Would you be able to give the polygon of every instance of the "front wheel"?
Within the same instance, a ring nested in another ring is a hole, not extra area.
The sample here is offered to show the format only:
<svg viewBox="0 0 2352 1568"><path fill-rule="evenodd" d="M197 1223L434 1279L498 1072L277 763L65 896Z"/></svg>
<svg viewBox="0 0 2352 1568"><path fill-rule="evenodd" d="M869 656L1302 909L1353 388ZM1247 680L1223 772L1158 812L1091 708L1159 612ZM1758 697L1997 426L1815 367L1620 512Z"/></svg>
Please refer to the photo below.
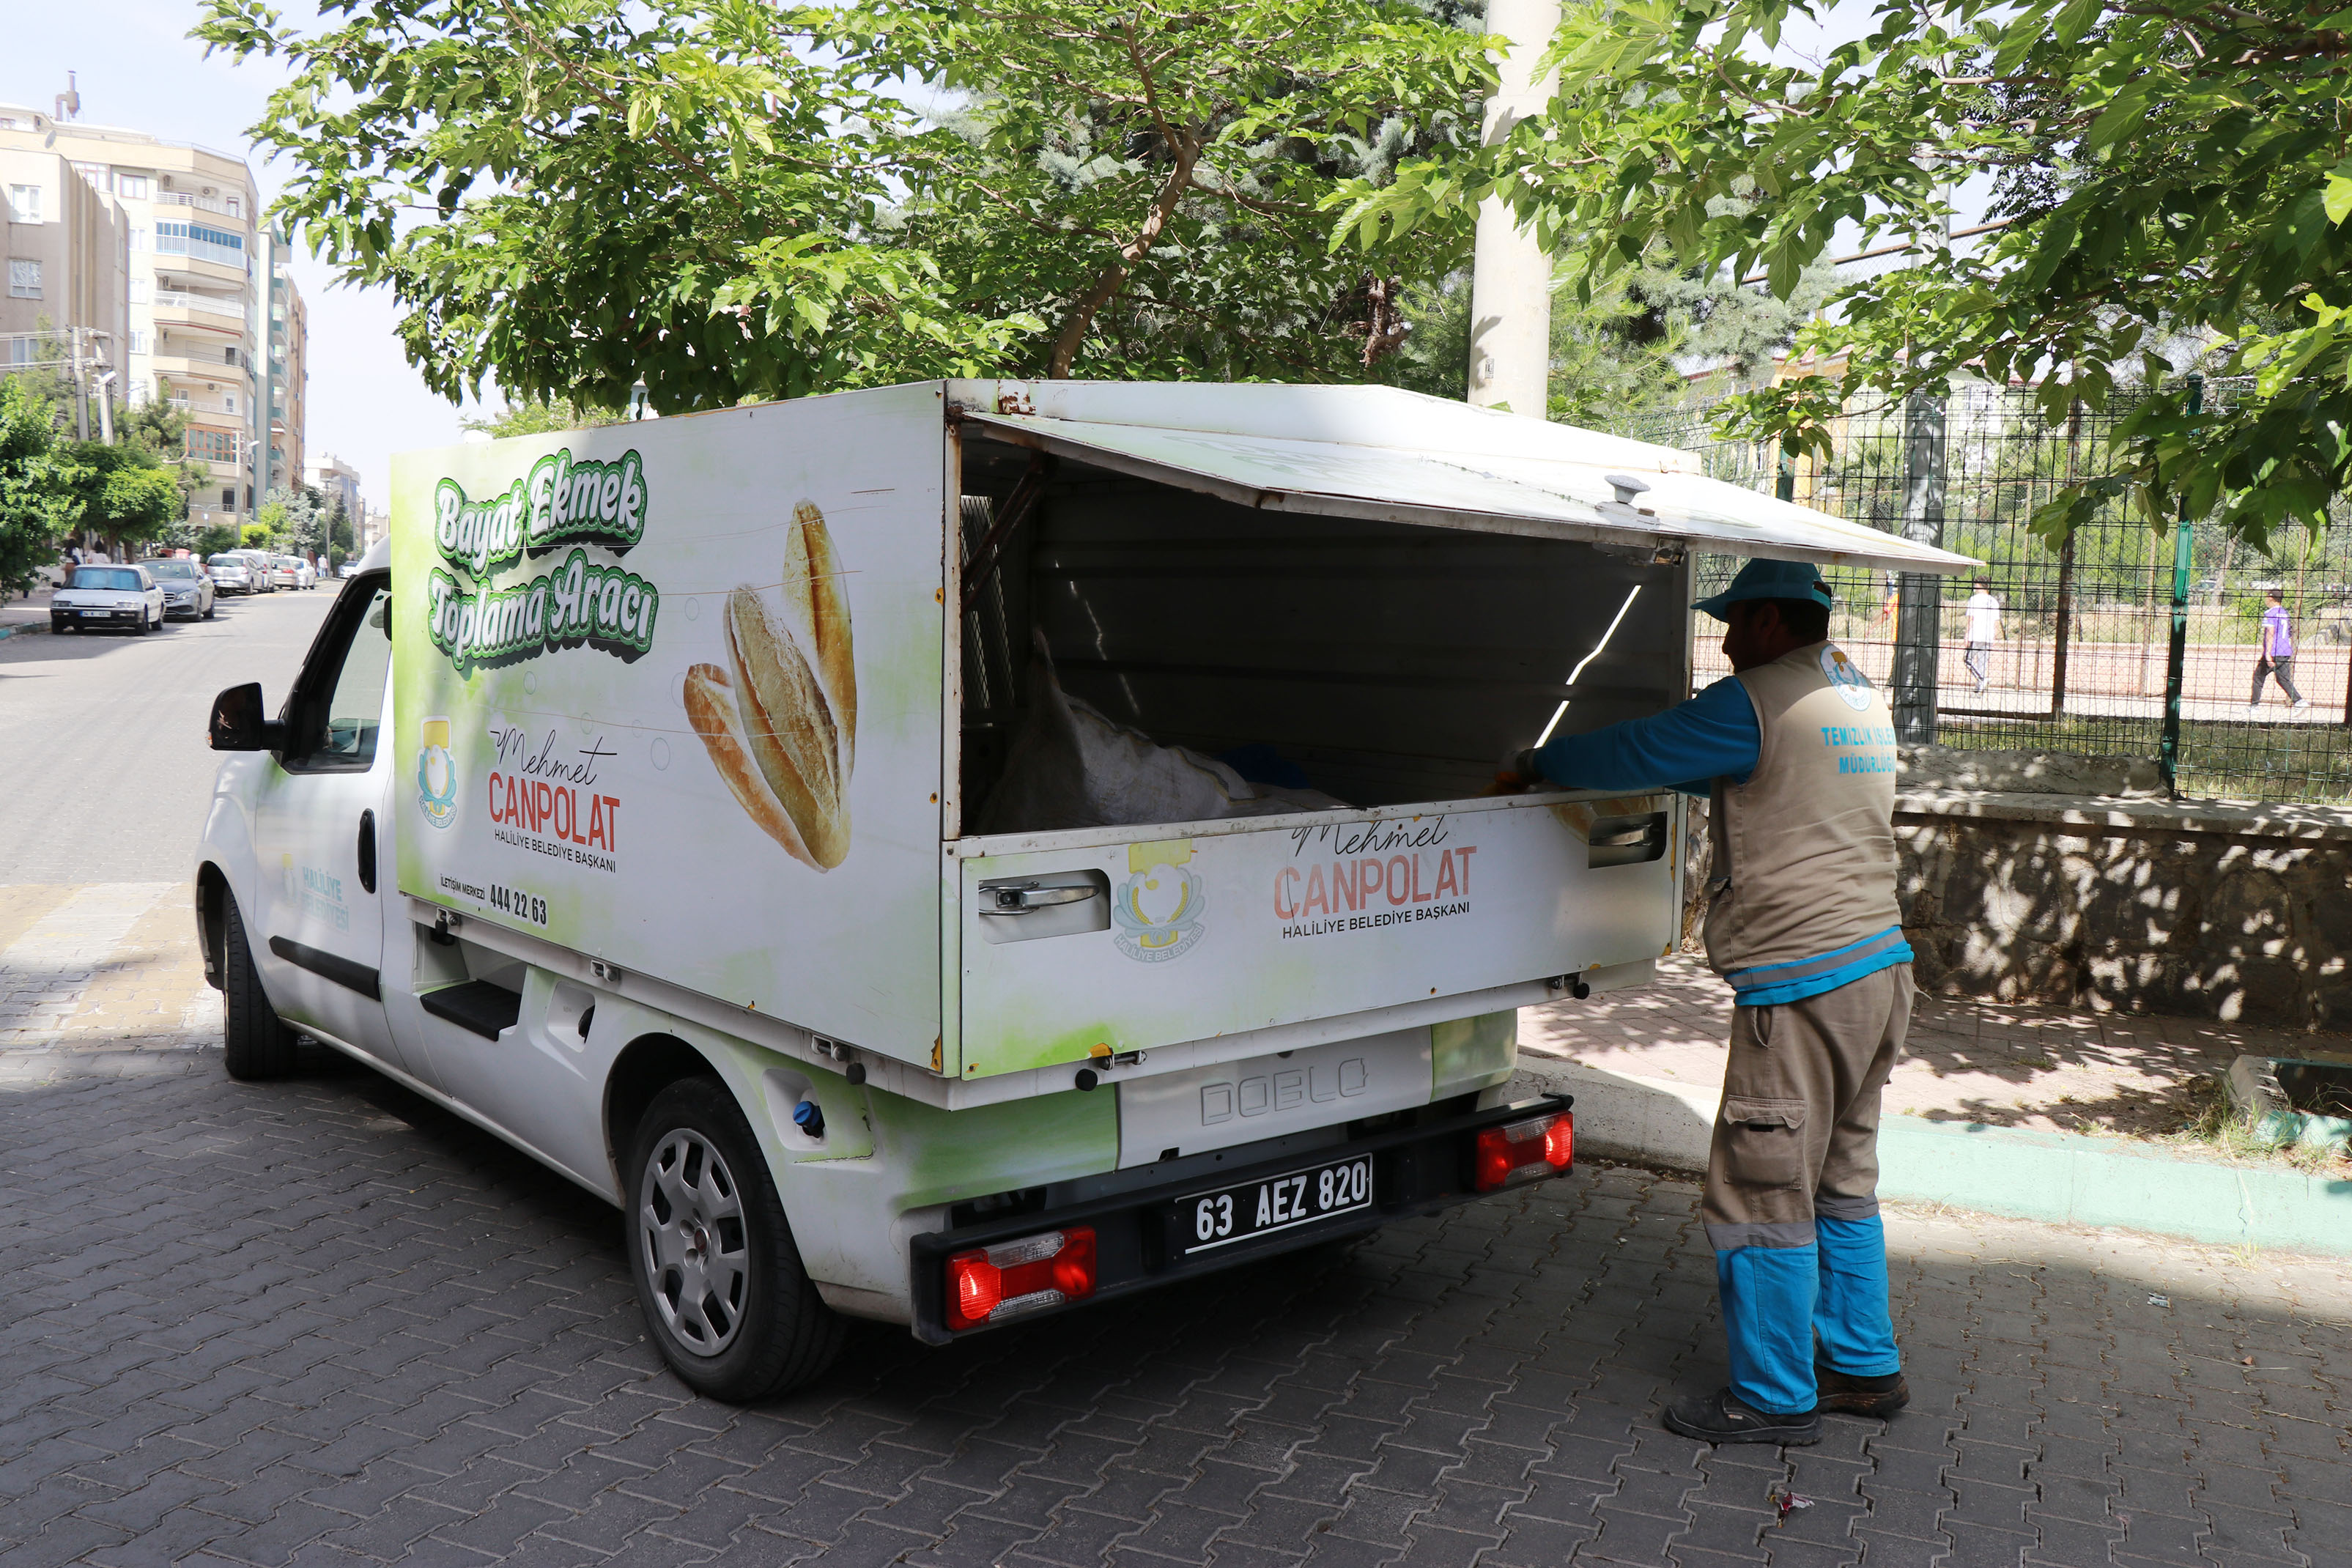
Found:
<svg viewBox="0 0 2352 1568"><path fill-rule="evenodd" d="M294 1068L298 1036L280 1022L261 984L235 897L224 893L223 985L225 1006L225 1063L230 1076L245 1082L285 1077Z"/></svg>
<svg viewBox="0 0 2352 1568"><path fill-rule="evenodd" d="M751 1401L805 1383L821 1374L840 1352L845 1324L821 1300L804 1270L761 1152L733 1095L717 1079L695 1077L663 1089L639 1122L629 1156L628 1249L642 1310L665 1360L696 1391L732 1404Z"/></svg>

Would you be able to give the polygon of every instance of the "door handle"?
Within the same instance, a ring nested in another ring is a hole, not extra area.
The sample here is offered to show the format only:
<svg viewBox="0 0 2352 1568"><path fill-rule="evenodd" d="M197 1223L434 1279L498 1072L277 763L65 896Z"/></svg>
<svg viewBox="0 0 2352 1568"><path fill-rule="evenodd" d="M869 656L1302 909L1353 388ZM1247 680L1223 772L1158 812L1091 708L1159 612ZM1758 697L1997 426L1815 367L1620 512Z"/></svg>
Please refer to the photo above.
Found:
<svg viewBox="0 0 2352 1568"><path fill-rule="evenodd" d="M376 830L373 814L372 809L362 812L357 838L357 857L358 877L363 890L371 894L376 892Z"/></svg>
<svg viewBox="0 0 2352 1568"><path fill-rule="evenodd" d="M981 890L984 897L993 900L993 907L982 906L977 912L985 918L1011 918L1034 913L1045 909L1078 903L1101 896L1102 889L1092 886L1077 886L1045 888L1031 883L984 885Z"/></svg>

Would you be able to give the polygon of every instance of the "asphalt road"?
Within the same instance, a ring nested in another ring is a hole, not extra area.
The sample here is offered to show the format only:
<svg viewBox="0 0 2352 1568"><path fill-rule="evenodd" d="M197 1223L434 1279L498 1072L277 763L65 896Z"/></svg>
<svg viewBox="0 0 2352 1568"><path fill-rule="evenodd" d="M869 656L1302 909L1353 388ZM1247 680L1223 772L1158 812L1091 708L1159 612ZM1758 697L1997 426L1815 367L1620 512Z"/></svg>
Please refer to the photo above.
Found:
<svg viewBox="0 0 2352 1568"><path fill-rule="evenodd" d="M113 632L18 635L0 640L0 755L8 758L5 811L0 811L0 884L176 881L184 879L210 796L217 760L206 745L205 727L213 697L226 686L258 679L273 710L287 689L334 596L332 584L314 590L225 598L212 621L174 621L146 637Z"/></svg>

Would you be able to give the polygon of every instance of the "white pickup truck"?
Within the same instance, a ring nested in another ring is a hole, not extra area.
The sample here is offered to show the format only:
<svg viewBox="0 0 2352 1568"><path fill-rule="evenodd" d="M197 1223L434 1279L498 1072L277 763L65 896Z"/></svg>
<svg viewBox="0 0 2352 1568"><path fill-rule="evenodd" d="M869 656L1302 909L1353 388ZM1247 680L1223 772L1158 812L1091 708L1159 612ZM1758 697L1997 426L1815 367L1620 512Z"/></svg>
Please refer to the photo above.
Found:
<svg viewBox="0 0 2352 1568"><path fill-rule="evenodd" d="M462 447L399 459L390 537L346 584L275 719L251 684L221 693L211 729L225 760L194 871L207 975L226 993L227 1070L250 1080L288 1072L300 1035L355 1056L620 1206L646 1319L666 1358L693 1387L746 1400L814 1375L837 1349L842 1314L898 1322L935 1343L1375 1226L1570 1169L1573 1124L1563 1099L1506 1103L1520 1005L1641 981L1677 939L1682 805L1672 796L1487 795L1496 759L1559 723L1581 728L1659 710L1688 690L1691 551L1770 553L1929 570L1957 559L1700 477L1685 454L1384 389L950 381Z"/></svg>

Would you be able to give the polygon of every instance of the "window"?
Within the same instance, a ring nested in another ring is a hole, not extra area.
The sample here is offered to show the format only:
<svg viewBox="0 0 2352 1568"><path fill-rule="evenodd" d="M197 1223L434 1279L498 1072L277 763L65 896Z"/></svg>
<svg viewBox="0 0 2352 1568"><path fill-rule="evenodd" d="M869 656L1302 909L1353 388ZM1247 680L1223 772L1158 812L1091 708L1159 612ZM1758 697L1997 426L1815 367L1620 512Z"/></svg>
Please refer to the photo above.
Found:
<svg viewBox="0 0 2352 1568"><path fill-rule="evenodd" d="M118 195L131 199L146 199L149 195L149 181L146 175L118 172L115 176L115 188Z"/></svg>
<svg viewBox="0 0 2352 1568"><path fill-rule="evenodd" d="M18 299L39 300L43 298L42 262L38 259L11 258L8 262L8 297Z"/></svg>
<svg viewBox="0 0 2352 1568"><path fill-rule="evenodd" d="M236 492L233 487L223 488L221 494L221 507L226 510L234 510L236 507Z"/></svg>
<svg viewBox="0 0 2352 1568"><path fill-rule="evenodd" d="M129 333L129 352L135 354L145 354L151 352L151 332L145 329L132 329Z"/></svg>
<svg viewBox="0 0 2352 1568"><path fill-rule="evenodd" d="M224 362L231 365L236 365L239 363L239 350L234 344L224 347L223 353Z"/></svg>
<svg viewBox="0 0 2352 1568"><path fill-rule="evenodd" d="M133 279L128 280L128 300L132 303L146 303L150 301L150 284L147 279Z"/></svg>
<svg viewBox="0 0 2352 1568"><path fill-rule="evenodd" d="M231 195L226 199L226 210L229 216L242 216L242 199L240 195Z"/></svg>
<svg viewBox="0 0 2352 1568"><path fill-rule="evenodd" d="M187 256L232 268L249 268L249 262L244 251L245 240L240 235L201 224L173 220L156 222L154 244L158 254Z"/></svg>
<svg viewBox="0 0 2352 1568"><path fill-rule="evenodd" d="M14 335L7 340L9 363L16 365L29 365L41 358L38 342L33 335Z"/></svg>
<svg viewBox="0 0 2352 1568"><path fill-rule="evenodd" d="M146 377L132 378L129 384L128 401L134 405L146 404L152 399L152 388Z"/></svg>
<svg viewBox="0 0 2352 1568"><path fill-rule="evenodd" d="M305 670L300 679L303 710L293 716L298 731L285 761L289 771L324 770L362 771L371 764L376 747L391 661L388 590L379 588L362 613L347 621L351 629L343 647Z"/></svg>
<svg viewBox="0 0 2352 1568"><path fill-rule="evenodd" d="M142 252L148 248L149 241L148 229L142 226L130 226L126 232L126 244L129 250L134 252Z"/></svg>
<svg viewBox="0 0 2352 1568"><path fill-rule="evenodd" d="M233 432L192 426L186 431L186 455L193 459L213 463L228 464L236 461L236 437ZM234 490L224 492L223 506L234 509Z"/></svg>
<svg viewBox="0 0 2352 1568"><path fill-rule="evenodd" d="M96 189L102 192L108 189L109 167L101 163L80 162L72 162L70 166Z"/></svg>
<svg viewBox="0 0 2352 1568"><path fill-rule="evenodd" d="M12 221L22 224L36 225L43 222L42 186L30 184L11 184L8 189Z"/></svg>
<svg viewBox="0 0 2352 1568"><path fill-rule="evenodd" d="M225 394L223 397L223 412L229 414L237 413L236 395L232 394Z"/></svg>

